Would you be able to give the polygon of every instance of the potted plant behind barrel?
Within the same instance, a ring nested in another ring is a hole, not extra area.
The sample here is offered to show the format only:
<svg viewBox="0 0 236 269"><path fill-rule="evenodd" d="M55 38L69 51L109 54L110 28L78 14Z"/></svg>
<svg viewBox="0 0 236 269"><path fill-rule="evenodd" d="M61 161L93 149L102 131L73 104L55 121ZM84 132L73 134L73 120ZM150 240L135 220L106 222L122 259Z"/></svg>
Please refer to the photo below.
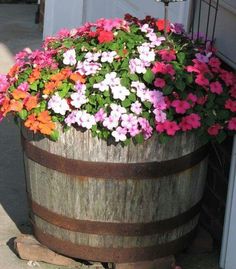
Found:
<svg viewBox="0 0 236 269"><path fill-rule="evenodd" d="M12 113L22 124L22 140L25 156L27 187L32 213L34 233L40 242L63 254L83 259L118 263L151 260L178 252L185 248L192 237L198 221L200 204L204 187L207 162L207 142L212 139L221 142L228 135L236 131L236 77L232 72L226 71L210 46L206 46L199 40L192 40L185 33L181 25L147 16L143 21L128 15L123 19L101 19L94 23L87 23L78 29L62 30L54 37L47 37L41 50L32 51L26 49L16 55L16 62L8 74L0 77L0 118ZM164 24L168 35L164 38Z"/></svg>

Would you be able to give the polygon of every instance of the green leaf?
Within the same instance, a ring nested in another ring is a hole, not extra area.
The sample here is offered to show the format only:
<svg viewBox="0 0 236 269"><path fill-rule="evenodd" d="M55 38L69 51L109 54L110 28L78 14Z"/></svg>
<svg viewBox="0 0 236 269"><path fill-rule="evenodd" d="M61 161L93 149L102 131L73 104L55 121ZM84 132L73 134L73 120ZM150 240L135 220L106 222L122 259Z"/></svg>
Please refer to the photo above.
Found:
<svg viewBox="0 0 236 269"><path fill-rule="evenodd" d="M133 93L131 93L128 97L128 98L131 102L135 102L137 99L135 94Z"/></svg>
<svg viewBox="0 0 236 269"><path fill-rule="evenodd" d="M144 106L149 109L153 106L152 105L151 102L146 101L142 103L144 104Z"/></svg>
<svg viewBox="0 0 236 269"><path fill-rule="evenodd" d="M160 142L162 144L168 143L167 142L172 138L166 134L162 133L161 135L160 133L158 137Z"/></svg>
<svg viewBox="0 0 236 269"><path fill-rule="evenodd" d="M104 91L103 94L105 97L109 97L110 95L109 91Z"/></svg>
<svg viewBox="0 0 236 269"><path fill-rule="evenodd" d="M123 101L122 102L122 106L126 108L130 106L131 105L131 101L127 98Z"/></svg>
<svg viewBox="0 0 236 269"><path fill-rule="evenodd" d="M216 138L217 142L220 143L221 143L226 139L227 135L224 131L221 131Z"/></svg>
<svg viewBox="0 0 236 269"><path fill-rule="evenodd" d="M137 74L130 74L129 72L128 76L132 81L136 81L140 79L139 78Z"/></svg>
<svg viewBox="0 0 236 269"><path fill-rule="evenodd" d="M28 115L28 114L27 110L24 109L22 110L18 113L19 117L23 120L27 120L26 119Z"/></svg>
<svg viewBox="0 0 236 269"><path fill-rule="evenodd" d="M30 85L30 89L34 91L37 91L38 89L38 83L40 82L36 81Z"/></svg>
<svg viewBox="0 0 236 269"><path fill-rule="evenodd" d="M151 84L153 81L155 77L154 73L150 70L152 69L147 69L146 73L143 75L143 79L148 83Z"/></svg>
<svg viewBox="0 0 236 269"><path fill-rule="evenodd" d="M221 110L217 112L217 118L221 120L225 120L229 118L230 114L230 112L226 110Z"/></svg>
<svg viewBox="0 0 236 269"><path fill-rule="evenodd" d="M185 53L181 52L177 54L177 58L182 65L185 63L186 56Z"/></svg>
<svg viewBox="0 0 236 269"><path fill-rule="evenodd" d="M174 87L170 85L168 85L164 87L163 90L164 95L170 95L173 91Z"/></svg>
<svg viewBox="0 0 236 269"><path fill-rule="evenodd" d="M144 138L143 134L139 134L134 137L134 141L139 144L140 144L144 142Z"/></svg>
<svg viewBox="0 0 236 269"><path fill-rule="evenodd" d="M66 48L71 48L73 44L73 41L69 40L67 40L63 42L63 46Z"/></svg>
<svg viewBox="0 0 236 269"><path fill-rule="evenodd" d="M176 83L175 84L176 88L181 91L184 91L186 87L186 86L185 82L181 79L177 79Z"/></svg>
<svg viewBox="0 0 236 269"><path fill-rule="evenodd" d="M59 137L59 132L56 130L54 130L50 136L50 139L53 141L57 141Z"/></svg>
<svg viewBox="0 0 236 269"><path fill-rule="evenodd" d="M121 80L121 85L127 88L130 88L130 82L129 78L125 77L124 76Z"/></svg>

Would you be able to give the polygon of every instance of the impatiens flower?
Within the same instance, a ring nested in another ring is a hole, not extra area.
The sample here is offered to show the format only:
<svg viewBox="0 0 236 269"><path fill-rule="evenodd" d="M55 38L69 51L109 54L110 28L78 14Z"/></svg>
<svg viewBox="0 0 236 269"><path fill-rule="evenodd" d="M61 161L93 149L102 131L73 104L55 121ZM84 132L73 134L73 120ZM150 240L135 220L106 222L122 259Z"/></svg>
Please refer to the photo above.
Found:
<svg viewBox="0 0 236 269"><path fill-rule="evenodd" d="M141 127L143 135L144 135L144 139L146 140L151 137L153 130L153 129L147 119L140 117L139 116L138 121Z"/></svg>
<svg viewBox="0 0 236 269"><path fill-rule="evenodd" d="M149 50L151 49L147 46L140 46L137 48L140 55L140 60L144 62L149 62L147 63L154 61L155 59L155 54L154 50Z"/></svg>
<svg viewBox="0 0 236 269"><path fill-rule="evenodd" d="M230 110L232 112L236 112L236 101L232 100L233 99L228 99L225 104L225 108Z"/></svg>
<svg viewBox="0 0 236 269"><path fill-rule="evenodd" d="M29 84L26 82L24 82L20 84L17 88L19 90L26 92L29 90Z"/></svg>
<svg viewBox="0 0 236 269"><path fill-rule="evenodd" d="M121 86L115 86L111 87L111 91L114 99L118 99L122 101L123 101L127 98L126 97L130 95L130 91L125 87L120 85Z"/></svg>
<svg viewBox="0 0 236 269"><path fill-rule="evenodd" d="M159 109L154 109L153 112L155 116L155 120L156 122L160 122L162 123L166 121L167 117L166 113Z"/></svg>
<svg viewBox="0 0 236 269"><path fill-rule="evenodd" d="M112 73L107 73L105 76L105 80L104 82L111 87L122 85L120 83L120 78L117 77L117 73L115 72L110 72Z"/></svg>
<svg viewBox="0 0 236 269"><path fill-rule="evenodd" d="M158 88L164 88L166 85L166 83L164 79L160 78L156 78L154 82L154 86Z"/></svg>
<svg viewBox="0 0 236 269"><path fill-rule="evenodd" d="M103 122L104 120L107 116L107 115L104 110L105 109L101 108L99 110L95 115L95 121L98 122Z"/></svg>
<svg viewBox="0 0 236 269"><path fill-rule="evenodd" d="M91 62L97 62L99 59L101 55L101 53L96 52L98 53L87 52L89 53L86 53L85 57L86 61Z"/></svg>
<svg viewBox="0 0 236 269"><path fill-rule="evenodd" d="M77 65L77 69L79 73L83 76L83 75L87 76L96 74L101 68L102 65L99 63L94 62L90 62L86 61L82 62L79 61Z"/></svg>
<svg viewBox="0 0 236 269"><path fill-rule="evenodd" d="M70 110L69 106L66 100L61 98L59 95L53 95L49 101L48 102L48 109L52 109L55 113L63 115L65 115L66 112Z"/></svg>
<svg viewBox="0 0 236 269"><path fill-rule="evenodd" d="M234 117L230 119L228 123L228 126L227 126L229 130L235 131L236 129L236 117Z"/></svg>
<svg viewBox="0 0 236 269"><path fill-rule="evenodd" d="M175 108L176 112L180 114L185 114L187 110L191 108L190 103L184 100L174 100L171 104L171 106Z"/></svg>
<svg viewBox="0 0 236 269"><path fill-rule="evenodd" d="M227 86L231 86L236 83L236 78L233 72L225 71L227 70L221 70L221 73L220 78L224 81Z"/></svg>
<svg viewBox="0 0 236 269"><path fill-rule="evenodd" d="M149 24L145 24L141 26L140 29L142 32L147 33L154 31L153 30L153 29L149 27Z"/></svg>
<svg viewBox="0 0 236 269"><path fill-rule="evenodd" d="M197 53L195 56L198 61L204 63L208 63L209 61L209 57L210 56L199 53Z"/></svg>
<svg viewBox="0 0 236 269"><path fill-rule="evenodd" d="M75 107L76 108L80 108L82 105L87 103L88 101L88 100L84 93L82 92L78 92L71 94L71 105Z"/></svg>
<svg viewBox="0 0 236 269"><path fill-rule="evenodd" d="M170 32L170 22L168 21L163 20L165 19L158 19L156 23L156 25L159 31L163 31L165 28L166 26L167 32L167 33Z"/></svg>
<svg viewBox="0 0 236 269"><path fill-rule="evenodd" d="M80 81L77 81L75 85L75 88L78 93L85 94L86 90L86 85L81 83Z"/></svg>
<svg viewBox="0 0 236 269"><path fill-rule="evenodd" d="M158 54L161 55L162 60L165 61L170 62L176 60L176 52L173 50L164 50L166 49L158 51Z"/></svg>
<svg viewBox="0 0 236 269"><path fill-rule="evenodd" d="M107 43L111 42L114 38L114 35L112 31L101 31L100 33L99 31L98 39L99 43Z"/></svg>
<svg viewBox="0 0 236 269"><path fill-rule="evenodd" d="M146 68L145 62L140 59L136 58L135 59L131 59L129 62L130 73L133 74L135 73L142 74L146 73L147 69Z"/></svg>
<svg viewBox="0 0 236 269"><path fill-rule="evenodd" d="M217 123L217 124L212 125L212 126L207 129L208 134L212 136L217 136L219 132L222 128L222 126L221 125Z"/></svg>
<svg viewBox="0 0 236 269"><path fill-rule="evenodd" d="M113 103L110 105L111 111L110 115L119 119L123 113L124 114L127 113L127 110L123 107L120 105L118 105L114 103Z"/></svg>
<svg viewBox="0 0 236 269"><path fill-rule="evenodd" d="M98 83L95 83L93 86L93 88L97 89L102 92L109 90L109 84L107 84L106 80L104 80Z"/></svg>
<svg viewBox="0 0 236 269"><path fill-rule="evenodd" d="M118 126L119 122L119 118L118 118L114 116L110 115L110 116L105 118L103 122L103 126L107 128L108 130L112 130Z"/></svg>
<svg viewBox="0 0 236 269"><path fill-rule="evenodd" d="M65 123L69 126L71 126L71 125L76 123L76 119L77 111L75 111L75 110L71 112L65 119Z"/></svg>
<svg viewBox="0 0 236 269"><path fill-rule="evenodd" d="M211 57L208 64L210 64L208 65L212 68L213 72L219 72L221 64L221 62L218 58L214 57Z"/></svg>
<svg viewBox="0 0 236 269"><path fill-rule="evenodd" d="M192 103L193 106L197 101L197 99L198 99L196 95L192 93L189 93L187 96L186 100L189 101L191 102L189 103Z"/></svg>
<svg viewBox="0 0 236 269"><path fill-rule="evenodd" d="M127 139L126 134L127 136L127 131L126 129L119 126L117 129L112 132L112 136L114 137L116 142L123 141L125 141Z"/></svg>
<svg viewBox="0 0 236 269"><path fill-rule="evenodd" d="M230 88L230 92L229 90L231 97L236 98L236 85L234 85Z"/></svg>
<svg viewBox="0 0 236 269"><path fill-rule="evenodd" d="M127 129L128 130L130 130L133 126L137 126L138 122L138 120L137 116L136 116L132 114L123 114L121 117L121 126Z"/></svg>
<svg viewBox="0 0 236 269"><path fill-rule="evenodd" d="M114 51L110 51L112 52L102 52L101 57L101 62L107 62L112 63L114 59L117 55L118 54Z"/></svg>
<svg viewBox="0 0 236 269"><path fill-rule="evenodd" d="M29 111L37 107L38 105L38 96L31 96L31 95L27 97L24 102L24 105L27 111Z"/></svg>
<svg viewBox="0 0 236 269"><path fill-rule="evenodd" d="M142 112L142 106L140 102L138 101L137 101L132 104L130 110L131 108L131 111L137 115L140 115Z"/></svg>
<svg viewBox="0 0 236 269"><path fill-rule="evenodd" d="M217 81L215 82L210 83L210 91L213 93L219 94L223 93L223 88L221 83Z"/></svg>
<svg viewBox="0 0 236 269"><path fill-rule="evenodd" d="M76 63L76 53L74 49L71 49L67 51L63 54L63 63L66 65L74 66Z"/></svg>
<svg viewBox="0 0 236 269"><path fill-rule="evenodd" d="M176 33L174 34L179 34L179 35L183 33L184 33L184 25L180 23L173 23L175 24L171 24L171 32Z"/></svg>
<svg viewBox="0 0 236 269"><path fill-rule="evenodd" d="M182 118L181 122L179 123L179 127L184 131L186 131L199 128L201 125L200 119L201 121L201 119L199 115L194 113L191 114L187 116Z"/></svg>
<svg viewBox="0 0 236 269"><path fill-rule="evenodd" d="M201 74L197 75L197 76L195 80L196 84L198 84L200 86L208 86L209 85L209 81L204 75Z"/></svg>
<svg viewBox="0 0 236 269"><path fill-rule="evenodd" d="M169 136L173 136L177 133L176 132L180 130L180 128L176 122L167 120L163 123L158 123L156 124L156 128L157 132L162 133L165 131L166 131L166 132Z"/></svg>
<svg viewBox="0 0 236 269"><path fill-rule="evenodd" d="M85 111L82 111L82 113L80 119L80 123L83 128L89 129L93 128L91 127L96 124L95 117L92 115L91 115Z"/></svg>

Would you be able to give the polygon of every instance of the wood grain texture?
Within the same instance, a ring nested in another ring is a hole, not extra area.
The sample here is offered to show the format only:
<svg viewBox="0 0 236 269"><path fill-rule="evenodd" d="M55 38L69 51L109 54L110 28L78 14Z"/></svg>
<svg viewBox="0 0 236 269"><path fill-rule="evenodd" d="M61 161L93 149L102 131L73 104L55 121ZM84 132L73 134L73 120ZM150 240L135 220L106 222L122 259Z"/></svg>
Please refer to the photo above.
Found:
<svg viewBox="0 0 236 269"><path fill-rule="evenodd" d="M156 179L134 180L130 179L124 180L118 180L95 178L73 177L42 166L29 159L25 156L27 187L28 192L32 200L39 204L56 213L76 219L107 222L130 223L147 223L162 220L176 216L188 210L200 201L202 197L205 183L207 164L207 158L191 168L180 173ZM61 134L60 140L56 143L33 135L23 129L23 136L36 146L55 154L68 158L79 160L98 162L132 163L160 161L176 159L192 152L203 146L194 134L181 134L164 145L159 144L156 135L141 145L131 144L125 148L120 145L109 145L104 141L92 137L89 132L80 132L73 129ZM168 232L146 236L119 236L88 234L69 231L50 224L34 215L35 224L43 231L60 239L79 244L98 247L121 247L125 248L154 246L161 243L170 242L183 236L195 228L198 222L198 216L194 217L191 221Z"/></svg>

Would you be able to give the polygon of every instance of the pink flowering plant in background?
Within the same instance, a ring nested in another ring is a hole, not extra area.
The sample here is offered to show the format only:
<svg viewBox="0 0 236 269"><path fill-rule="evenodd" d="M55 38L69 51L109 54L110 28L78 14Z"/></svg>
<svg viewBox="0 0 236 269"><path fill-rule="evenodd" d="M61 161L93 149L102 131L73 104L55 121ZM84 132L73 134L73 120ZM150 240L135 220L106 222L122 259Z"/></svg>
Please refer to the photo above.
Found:
<svg viewBox="0 0 236 269"><path fill-rule="evenodd" d="M215 55L215 50L199 40L189 38L180 24L167 23L168 37L164 36L164 20L152 18L148 15L143 21L129 15L125 15L125 19L100 19L94 23L87 23L81 27L71 30L62 29L55 37L49 37L44 41L42 50L33 51L26 49L16 55L16 62L8 74L0 76L0 121L10 113L21 119L24 125L34 133L40 133L57 141L59 133L57 127L59 123L66 129L74 127L83 131L90 130L95 137L127 145L132 140L136 143L140 143L157 134L161 143L181 132L195 132L205 141L212 139L221 142L227 135L236 133L236 77L234 73L225 69L220 61Z"/></svg>

